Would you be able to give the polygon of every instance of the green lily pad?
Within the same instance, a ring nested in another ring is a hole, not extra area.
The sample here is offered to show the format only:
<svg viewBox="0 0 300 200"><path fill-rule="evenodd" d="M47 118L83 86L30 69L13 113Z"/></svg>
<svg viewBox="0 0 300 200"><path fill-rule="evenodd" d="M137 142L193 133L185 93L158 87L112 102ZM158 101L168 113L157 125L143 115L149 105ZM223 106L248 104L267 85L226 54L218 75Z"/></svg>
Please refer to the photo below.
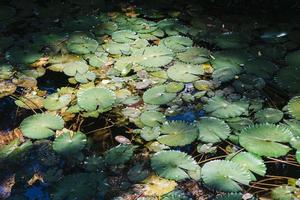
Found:
<svg viewBox="0 0 300 200"><path fill-rule="evenodd" d="M72 62L63 64L63 72L68 76L74 76L78 73L83 74L87 72L89 67L88 66L84 61L74 61L76 62Z"/></svg>
<svg viewBox="0 0 300 200"><path fill-rule="evenodd" d="M252 74L265 79L269 79L273 77L274 73L278 70L278 66L271 62L263 59L253 59L245 63L244 68L244 69L246 72L247 73Z"/></svg>
<svg viewBox="0 0 300 200"><path fill-rule="evenodd" d="M261 124L259 125L255 125L242 130L241 134L239 136L239 141L240 145L244 147L248 151L256 154L261 156L274 157L278 157L286 155L292 149L288 146L281 143L288 143L292 137L292 133L289 130L282 126L270 124Z"/></svg>
<svg viewBox="0 0 300 200"><path fill-rule="evenodd" d="M139 59L137 63L145 67L159 67L164 66L170 63L173 59L173 52L167 48L162 46L150 46L152 47L147 47L143 49L140 49L134 52L133 56L138 57L139 57Z"/></svg>
<svg viewBox="0 0 300 200"><path fill-rule="evenodd" d="M228 156L226 159L228 159L234 162L239 164L248 170L261 176L265 176L267 168L262 158L254 154L247 152L240 152L242 153L234 154L234 153Z"/></svg>
<svg viewBox="0 0 300 200"><path fill-rule="evenodd" d="M291 114L295 119L300 120L300 96L295 96L297 97L294 97L289 101L287 106L289 114Z"/></svg>
<svg viewBox="0 0 300 200"><path fill-rule="evenodd" d="M203 75L204 73L204 72L203 68L199 65L195 65L180 63L175 63L175 64L168 68L167 72L169 77L170 78L175 81L187 83L189 82L193 82L201 78L200 77L199 75Z"/></svg>
<svg viewBox="0 0 300 200"><path fill-rule="evenodd" d="M161 40L161 43L174 52L181 52L185 51L185 50L193 45L193 41L190 38L181 36L169 36L171 37L167 37Z"/></svg>
<svg viewBox="0 0 300 200"><path fill-rule="evenodd" d="M209 61L210 57L210 53L207 49L198 47L190 47L192 48L188 48L185 52L179 53L177 54L177 58L181 61L186 63L195 64L201 64L206 62Z"/></svg>
<svg viewBox="0 0 300 200"><path fill-rule="evenodd" d="M272 199L277 200L293 200L298 198L296 196L295 193L300 191L299 190L299 189L295 187L286 185L282 185L282 186L277 187L273 189L271 193Z"/></svg>
<svg viewBox="0 0 300 200"><path fill-rule="evenodd" d="M212 98L211 98L205 106L204 104L204 110L209 113L209 115L219 118L228 118L241 116L241 115L246 113L248 109L249 105L249 103L245 101L239 100L241 101L236 101L230 102L224 99L223 97L216 96Z"/></svg>
<svg viewBox="0 0 300 200"><path fill-rule="evenodd" d="M109 165L120 165L124 164L128 161L130 160L133 155L135 147L136 146L130 145L128 145L122 144L112 148L105 152L104 156L105 162Z"/></svg>
<svg viewBox="0 0 300 200"><path fill-rule="evenodd" d="M212 117L202 117L198 123L197 124L199 131L198 141L199 140L203 141L201 142L210 143L216 143L226 139L229 135L231 131L228 125L223 121L219 119Z"/></svg>
<svg viewBox="0 0 300 200"><path fill-rule="evenodd" d="M56 137L53 143L53 147L54 151L65 156L69 156L74 155L80 152L85 146L87 142L87 138L86 135L81 132L73 132L67 131L63 133L60 136Z"/></svg>
<svg viewBox="0 0 300 200"><path fill-rule="evenodd" d="M104 112L110 109L114 105L116 97L115 96L114 92L108 89L104 88L87 88L89 89L84 89L80 90L77 94L77 99L79 107L83 108L87 111L93 111Z"/></svg>
<svg viewBox="0 0 300 200"><path fill-rule="evenodd" d="M199 134L198 131L197 127L195 125L186 123L182 121L173 121L165 123L161 127L161 135L156 139L161 143L170 146L182 146L190 144L194 141L195 141Z"/></svg>
<svg viewBox="0 0 300 200"><path fill-rule="evenodd" d="M288 67L284 67L279 70L274 79L275 79L275 81L280 87L281 88L288 91L289 93L294 94L300 94L300 86L299 88L300 80L300 67L298 66L286 66Z"/></svg>
<svg viewBox="0 0 300 200"><path fill-rule="evenodd" d="M261 110L255 113L255 118L257 122L262 123L276 123L280 121L283 117L283 112L277 109L271 108L268 108Z"/></svg>
<svg viewBox="0 0 300 200"><path fill-rule="evenodd" d="M130 45L127 43L117 43L112 41L107 43L102 46L105 51L113 55L129 55L131 54Z"/></svg>
<svg viewBox="0 0 300 200"><path fill-rule="evenodd" d="M202 178L205 184L212 188L213 188L219 191L228 192L237 192L242 190L242 189L239 184L249 185L250 180L251 182L251 177L249 171L238 164L234 162L225 160L216 160L206 163L202 168Z"/></svg>
<svg viewBox="0 0 300 200"><path fill-rule="evenodd" d="M143 112L140 117L141 122L147 126L153 127L158 126L164 122L166 121L165 115L160 112L154 111L145 111L147 112Z"/></svg>
<svg viewBox="0 0 300 200"><path fill-rule="evenodd" d="M166 86L164 85L159 85L161 86L156 86L149 89L143 94L143 99L145 103L157 105L167 104L168 103L174 99L175 99L176 95L176 93L170 93L166 92Z"/></svg>
<svg viewBox="0 0 300 200"><path fill-rule="evenodd" d="M183 152L177 151L160 151L162 152L158 152L151 157L151 166L154 171L161 177L173 180L177 180L177 181L191 178L196 180L200 180L200 176L201 168L200 167L192 157Z"/></svg>
<svg viewBox="0 0 300 200"><path fill-rule="evenodd" d="M49 114L45 113L47 114L37 114L30 116L26 118L21 122L20 127L24 135L25 136L34 139L40 139L47 138L54 135L56 130L61 130L64 126L64 122L62 118L61 117Z"/></svg>
<svg viewBox="0 0 300 200"><path fill-rule="evenodd" d="M288 54L287 53L286 60L287 64L291 66L299 66L300 64L300 50L297 50L292 52Z"/></svg>
<svg viewBox="0 0 300 200"><path fill-rule="evenodd" d="M94 53L96 50L99 44L96 40L90 37L86 34L79 32L72 34L67 42L67 48L71 53L80 54L85 54Z"/></svg>
<svg viewBox="0 0 300 200"><path fill-rule="evenodd" d="M60 96L56 93L55 93L48 96L47 97L43 102L44 107L48 110L57 110L65 107L70 103L72 98L71 94L65 94Z"/></svg>
<svg viewBox="0 0 300 200"><path fill-rule="evenodd" d="M134 32L129 30L121 30L119 31L113 32L112 35L112 40L119 43L131 43L137 39L138 39L138 35Z"/></svg>

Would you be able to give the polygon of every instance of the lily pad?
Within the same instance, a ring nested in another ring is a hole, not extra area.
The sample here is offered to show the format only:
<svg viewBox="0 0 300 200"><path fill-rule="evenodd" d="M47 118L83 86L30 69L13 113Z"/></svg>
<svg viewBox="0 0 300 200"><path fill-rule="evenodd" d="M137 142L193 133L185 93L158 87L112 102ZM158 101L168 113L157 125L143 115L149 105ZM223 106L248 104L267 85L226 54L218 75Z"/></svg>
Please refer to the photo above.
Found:
<svg viewBox="0 0 300 200"><path fill-rule="evenodd" d="M162 151L155 154L151 157L151 166L156 173L161 177L177 181L191 178L196 180L200 180L200 176L201 168L200 167L192 157L183 152L177 151Z"/></svg>
<svg viewBox="0 0 300 200"><path fill-rule="evenodd" d="M242 189L239 184L249 185L250 180L251 182L251 177L249 171L238 164L234 162L225 160L216 160L206 163L202 168L202 178L205 184L214 189L225 192L237 192L242 190Z"/></svg>
<svg viewBox="0 0 300 200"><path fill-rule="evenodd" d="M246 113L248 109L249 105L249 103L245 101L239 100L241 101L236 101L230 102L224 99L223 97L216 96L210 99L209 99L208 103L204 106L204 110L209 113L209 115L219 118L225 118L236 117L241 116L241 115Z"/></svg>
<svg viewBox="0 0 300 200"><path fill-rule="evenodd" d="M123 43L131 43L137 39L138 39L138 35L134 32L129 30L121 30L119 31L113 32L112 35L112 40L116 41L114 42Z"/></svg>
<svg viewBox="0 0 300 200"><path fill-rule="evenodd" d="M280 121L283 117L283 112L277 109L271 108L268 108L261 110L255 113L255 118L257 122L262 123L276 123Z"/></svg>
<svg viewBox="0 0 300 200"><path fill-rule="evenodd" d="M192 48L188 48L185 52L179 53L177 54L177 58L181 61L186 63L195 64L201 64L206 62L209 61L210 57L210 53L207 49L203 48L195 47L190 47Z"/></svg>
<svg viewBox="0 0 300 200"><path fill-rule="evenodd" d="M247 152L240 152L242 153L234 154L234 153L228 156L227 159L228 159L239 164L248 170L257 174L261 176L265 176L267 168L262 158L254 154Z"/></svg>
<svg viewBox="0 0 300 200"><path fill-rule="evenodd" d="M144 102L150 104L159 105L166 104L173 100L177 96L176 93L170 93L166 92L166 86L164 85L159 85L161 86L156 86L149 89L143 94L143 98Z"/></svg>
<svg viewBox="0 0 300 200"><path fill-rule="evenodd" d="M281 143L288 143L292 137L292 133L289 130L282 126L270 124L261 124L259 125L255 125L242 130L241 134L239 136L239 141L240 145L244 147L248 151L256 154L261 156L274 157L278 157L286 155L292 149L288 146Z"/></svg>
<svg viewBox="0 0 300 200"><path fill-rule="evenodd" d="M34 139L40 139L47 138L54 135L56 130L61 130L64 126L64 122L62 118L61 117L49 114L45 113L47 114L36 114L28 117L24 119L20 125L20 127L24 135L25 136Z"/></svg>
<svg viewBox="0 0 300 200"><path fill-rule="evenodd" d="M198 123L197 124L199 131L198 141L199 140L203 141L201 142L212 143L216 143L226 139L229 135L231 131L228 125L223 121L219 119L212 117L202 117Z"/></svg>
<svg viewBox="0 0 300 200"><path fill-rule="evenodd" d="M105 152L104 156L105 162L109 165L120 165L124 164L128 161L130 160L133 155L135 147L132 145L128 145L122 144L112 148Z"/></svg>
<svg viewBox="0 0 300 200"><path fill-rule="evenodd" d="M172 36L165 38L161 40L161 43L167 47L168 48L175 52L181 52L185 51L185 50L193 45L193 41L190 38L181 36Z"/></svg>
<svg viewBox="0 0 300 200"><path fill-rule="evenodd" d="M85 54L94 53L96 50L99 44L96 40L90 37L86 34L79 32L77 33L72 34L67 42L67 48L71 53L80 54Z"/></svg>
<svg viewBox="0 0 300 200"><path fill-rule="evenodd" d="M66 131L62 133L62 134L55 138L54 142L53 143L53 147L54 151L58 153L63 155L68 156L76 155L76 153L80 152L85 146L87 142L87 138L86 135L81 132L76 132Z"/></svg>
<svg viewBox="0 0 300 200"><path fill-rule="evenodd" d="M59 96L59 94L55 93L48 96L47 97L43 102L44 107L48 110L57 110L65 107L70 103L72 98L71 94L66 94Z"/></svg>
<svg viewBox="0 0 300 200"><path fill-rule="evenodd" d="M182 121L170 121L172 122L167 122L161 126L161 135L156 139L161 143L170 146L183 146L189 144L191 144L198 136L199 135L197 127L195 125L186 123Z"/></svg>
<svg viewBox="0 0 300 200"><path fill-rule="evenodd" d="M160 112L154 111L145 111L147 112L143 112L140 117L142 123L146 125L147 126L153 127L158 126L164 122L166 121L166 119L164 115Z"/></svg>
<svg viewBox="0 0 300 200"><path fill-rule="evenodd" d="M291 66L300 66L300 50L297 50L292 52L288 54L287 53L286 60L287 64Z"/></svg>
<svg viewBox="0 0 300 200"><path fill-rule="evenodd" d="M288 110L288 111L295 119L300 120L300 96L295 96L297 97L293 97L289 102L287 106Z"/></svg>
<svg viewBox="0 0 300 200"><path fill-rule="evenodd" d="M199 76L204 74L204 72L203 68L199 65L195 65L180 63L175 63L175 64L168 68L167 72L169 77L170 78L175 81L187 83L189 82L193 82L201 78Z"/></svg>
<svg viewBox="0 0 300 200"><path fill-rule="evenodd" d="M90 88L86 89L78 90L77 97L78 104L79 106L87 111L93 111L104 112L110 109L114 105L116 97L115 96L114 92L108 89L104 88Z"/></svg>
<svg viewBox="0 0 300 200"><path fill-rule="evenodd" d="M75 61L77 62L72 62L63 64L63 71L66 75L70 76L74 76L78 73L83 74L87 72L89 67L88 66L84 61Z"/></svg>
<svg viewBox="0 0 300 200"><path fill-rule="evenodd" d="M164 66L170 63L173 59L173 52L167 48L162 46L150 46L152 47L147 47L143 49L140 49L134 52L133 56L138 57L139 57L139 59L137 63L145 67L159 67Z"/></svg>

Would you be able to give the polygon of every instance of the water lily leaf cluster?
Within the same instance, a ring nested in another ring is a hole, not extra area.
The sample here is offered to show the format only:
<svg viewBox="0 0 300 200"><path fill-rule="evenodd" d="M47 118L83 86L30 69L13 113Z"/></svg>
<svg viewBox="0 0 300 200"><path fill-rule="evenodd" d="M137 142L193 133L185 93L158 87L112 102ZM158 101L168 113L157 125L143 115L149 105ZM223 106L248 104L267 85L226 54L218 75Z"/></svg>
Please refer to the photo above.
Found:
<svg viewBox="0 0 300 200"><path fill-rule="evenodd" d="M12 120L14 125L20 128L23 136L18 139L7 137L0 132L0 163L9 163L14 159L26 164L17 174L17 186L27 185L27 176L36 182L45 182L43 190L50 192L53 199L127 199L118 195L128 195L136 199L200 199L192 190L197 187L210 194L210 199L242 199L246 190L251 191L268 173L272 173L269 166L282 158L281 162L297 166L300 161L300 99L299 95L300 71L299 34L297 21L275 24L280 28L276 30L263 20L245 19L246 23L235 17L238 22L234 23L226 18L208 17L202 7L190 2L183 8L175 7L168 2L151 3L151 10L146 1L133 6L126 3L117 5L112 9L106 1L85 0L67 1L63 3L57 1L45 2L46 8L32 0L25 3L11 1L8 6L0 5L0 49L0 105L6 105L7 99L13 99L14 111L21 120ZM298 187L282 185L270 192L273 199L289 199L297 198ZM184 183L196 185L184 188ZM15 170L10 164L5 169ZM167 13L165 7L174 9ZM17 189L18 194L24 189Z"/></svg>

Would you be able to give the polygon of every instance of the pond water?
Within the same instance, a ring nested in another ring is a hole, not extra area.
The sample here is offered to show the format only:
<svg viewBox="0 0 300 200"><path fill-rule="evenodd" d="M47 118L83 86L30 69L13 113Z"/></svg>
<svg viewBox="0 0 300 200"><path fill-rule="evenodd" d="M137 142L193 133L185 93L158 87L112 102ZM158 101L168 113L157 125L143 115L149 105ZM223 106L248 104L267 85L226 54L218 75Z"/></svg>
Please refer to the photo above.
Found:
<svg viewBox="0 0 300 200"><path fill-rule="evenodd" d="M267 1L209 0L204 2L175 0L161 1L49 0L8 1L0 1L0 199L19 200L124 200L186 200L265 199L286 200L300 199L300 122L300 15L298 2Z"/></svg>

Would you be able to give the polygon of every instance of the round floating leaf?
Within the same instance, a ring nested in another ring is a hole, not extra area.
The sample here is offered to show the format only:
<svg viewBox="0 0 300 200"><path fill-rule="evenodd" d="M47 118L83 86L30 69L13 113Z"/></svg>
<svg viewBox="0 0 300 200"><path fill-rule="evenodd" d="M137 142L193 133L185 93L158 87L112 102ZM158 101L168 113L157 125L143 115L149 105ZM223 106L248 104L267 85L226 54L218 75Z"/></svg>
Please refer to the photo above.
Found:
<svg viewBox="0 0 300 200"><path fill-rule="evenodd" d="M149 175L149 170L145 169L143 165L138 163L139 164L134 165L128 172L127 175L129 180L133 182L139 182L145 180Z"/></svg>
<svg viewBox="0 0 300 200"><path fill-rule="evenodd" d="M77 72L78 73L83 74L87 72L89 67L88 66L84 61L74 61L76 62L72 62L63 64L63 71L66 75L71 76L75 76Z"/></svg>
<svg viewBox="0 0 300 200"><path fill-rule="evenodd" d="M285 124L281 124L284 126L289 129L292 133L294 137L300 137L300 121L294 119L292 120L284 120Z"/></svg>
<svg viewBox="0 0 300 200"><path fill-rule="evenodd" d="M260 59L253 59L245 63L244 68L247 73L252 74L265 79L269 79L272 78L274 73L278 70L278 66L271 62L266 60Z"/></svg>
<svg viewBox="0 0 300 200"><path fill-rule="evenodd" d="M180 190L175 190L167 194L162 197L162 200L192 200L184 191Z"/></svg>
<svg viewBox="0 0 300 200"><path fill-rule="evenodd" d="M247 152L240 152L242 153L234 154L234 153L228 156L227 159L239 164L248 170L257 174L261 176L264 176L266 173L266 171L267 169L262 158L254 154Z"/></svg>
<svg viewBox="0 0 300 200"><path fill-rule="evenodd" d="M164 115L160 112L154 111L145 111L147 112L143 112L140 117L142 123L146 125L147 126L153 127L158 126L162 123L166 121L166 119Z"/></svg>
<svg viewBox="0 0 300 200"><path fill-rule="evenodd" d="M234 81L233 85L237 92L241 93L246 92L253 90L262 90L265 86L266 85L264 79L256 76L255 75L247 74L242 74Z"/></svg>
<svg viewBox="0 0 300 200"><path fill-rule="evenodd" d="M286 185L282 185L282 186L277 187L273 189L271 194L272 198L272 199L277 200L293 200L297 199L297 196L294 194L299 192L299 189L295 187Z"/></svg>
<svg viewBox="0 0 300 200"><path fill-rule="evenodd" d="M65 94L60 96L56 93L55 93L48 96L47 97L43 102L44 107L48 110L57 110L65 107L70 103L72 98L71 94Z"/></svg>
<svg viewBox="0 0 300 200"><path fill-rule="evenodd" d="M299 88L300 82L300 67L298 66L288 66L280 69L274 79L275 79L276 83L283 89L284 89L293 94L300 94L300 86Z"/></svg>
<svg viewBox="0 0 300 200"><path fill-rule="evenodd" d="M300 50L295 50L297 51L294 51L290 53L287 54L286 59L287 64L291 66L300 66Z"/></svg>
<svg viewBox="0 0 300 200"><path fill-rule="evenodd" d="M61 179L58 183L54 184L53 193L53 200L59 200L66 199L70 200L73 199L88 200L93 199L96 194L97 188L99 186L98 181L103 181L104 179L103 175L98 173L99 174L89 173L80 173L76 174L68 175Z"/></svg>
<svg viewBox="0 0 300 200"><path fill-rule="evenodd" d="M201 179L200 178L200 173L201 169L200 167L192 157L183 152L177 151L162 151L155 154L151 157L151 166L154 171L161 177L177 181L191 178L197 180Z"/></svg>
<svg viewBox="0 0 300 200"><path fill-rule="evenodd" d="M99 44L98 43L96 40L90 37L86 34L80 32L72 34L67 42L67 48L71 53L80 54L85 54L94 53L96 50Z"/></svg>
<svg viewBox="0 0 300 200"><path fill-rule="evenodd" d="M129 30L120 30L122 31L117 31L112 33L112 40L119 43L131 43L137 39L138 39L138 35L134 32Z"/></svg>
<svg viewBox="0 0 300 200"><path fill-rule="evenodd" d="M124 43L109 42L103 45L103 49L107 52L114 55L119 55L117 54L123 55L121 54L126 55L130 55L131 53L130 49L130 45L126 43L122 44Z"/></svg>
<svg viewBox="0 0 300 200"><path fill-rule="evenodd" d="M193 45L193 41L190 38L181 36L171 36L166 38L165 38L161 40L161 43L174 52L182 52L186 50L187 48L192 46Z"/></svg>
<svg viewBox="0 0 300 200"><path fill-rule="evenodd" d="M145 92L144 91L143 98L144 102L150 104L160 105L169 103L171 101L176 98L176 93L170 93L166 92L166 86L164 85L159 85L161 86L156 86L149 89Z"/></svg>
<svg viewBox="0 0 300 200"><path fill-rule="evenodd" d="M283 117L283 112L277 109L271 108L268 108L261 110L255 113L255 118L257 122L262 123L276 123L280 121Z"/></svg>
<svg viewBox="0 0 300 200"><path fill-rule="evenodd" d="M114 93L110 90L105 88L89 88L87 89L78 90L77 97L78 104L79 106L87 111L93 111L104 112L112 108L116 98Z"/></svg>
<svg viewBox="0 0 300 200"><path fill-rule="evenodd" d="M169 68L168 67L167 73L169 77L170 78L175 81L187 83L189 82L193 82L199 79L200 78L199 75L203 75L204 73L204 72L203 68L199 65L194 65L181 63L177 63L175 64Z"/></svg>
<svg viewBox="0 0 300 200"><path fill-rule="evenodd" d="M140 137L147 141L149 141L154 140L158 138L161 132L160 131L160 127L149 127L147 126L142 129L141 130Z"/></svg>
<svg viewBox="0 0 300 200"><path fill-rule="evenodd" d="M6 51L5 57L7 60L13 63L20 64L31 64L40 59L43 55L43 53L41 53L36 49L28 49L16 48L12 48L14 49L10 49L7 53Z"/></svg>
<svg viewBox="0 0 300 200"><path fill-rule="evenodd" d="M239 131L240 131L245 128L253 125L254 123L250 120L252 119L247 118L235 117L236 118L232 118L226 119L227 124L233 129Z"/></svg>
<svg viewBox="0 0 300 200"><path fill-rule="evenodd" d="M195 125L186 123L182 121L171 121L173 122L168 122L162 125L161 128L161 135L156 139L161 143L170 146L183 146L189 144L191 144L198 136L199 135L197 127Z"/></svg>
<svg viewBox="0 0 300 200"><path fill-rule="evenodd" d="M139 59L137 63L145 67L159 67L164 66L170 63L173 59L173 52L169 49L165 47L161 46L150 46L152 47L147 47L143 49L138 49L140 50L135 51L133 56L138 57Z"/></svg>
<svg viewBox="0 0 300 200"><path fill-rule="evenodd" d="M246 113L248 109L249 105L249 103L241 100L239 101L230 102L219 96L212 97L214 98L209 99L208 103L204 106L204 110L210 114L212 116L219 118L224 118L237 117L241 115Z"/></svg>
<svg viewBox="0 0 300 200"><path fill-rule="evenodd" d="M85 146L87 142L87 138L86 135L81 132L75 132L67 131L55 138L53 145L53 147L54 151L58 153L66 156L70 156L76 154L82 150Z"/></svg>
<svg viewBox="0 0 300 200"><path fill-rule="evenodd" d="M166 86L166 91L171 93L175 93L179 92L183 90L185 86L184 83L178 82L180 83L176 82L169 82Z"/></svg>
<svg viewBox="0 0 300 200"><path fill-rule="evenodd" d="M101 52L97 52L94 54L88 54L84 55L84 59L88 61L89 65L91 65L91 66L99 68L103 66L107 63L109 59L108 58L108 54L106 53Z"/></svg>
<svg viewBox="0 0 300 200"><path fill-rule="evenodd" d="M240 193L230 193L232 194L227 194L219 196L217 196L217 198L212 199L215 200L241 200L243 195Z"/></svg>
<svg viewBox="0 0 300 200"><path fill-rule="evenodd" d="M222 59L218 58L220 59L215 59L212 61L212 65L214 69L212 76L214 80L218 81L223 82L229 81L233 79L240 73L242 69L238 64L233 62L233 61L226 59Z"/></svg>
<svg viewBox="0 0 300 200"><path fill-rule="evenodd" d="M212 117L202 117L197 125L199 130L199 134L198 139L204 142L209 143L216 143L226 139L229 135L231 131L228 125L222 120Z"/></svg>
<svg viewBox="0 0 300 200"><path fill-rule="evenodd" d="M128 161L130 160L133 155L135 147L132 145L121 144L117 146L112 148L105 152L104 156L105 162L109 165L120 165L124 164Z"/></svg>
<svg viewBox="0 0 300 200"><path fill-rule="evenodd" d="M244 65L250 58L252 58L251 54L250 54L245 51L241 51L240 49L238 50L227 50L214 52L213 56L215 59L216 60L227 60L231 62L232 63L240 65Z"/></svg>
<svg viewBox="0 0 300 200"><path fill-rule="evenodd" d="M47 138L54 135L56 130L62 129L64 126L64 122L62 118L58 116L50 115L52 114L36 114L28 117L24 119L20 125L20 127L24 135L25 136L34 139L40 139Z"/></svg>
<svg viewBox="0 0 300 200"><path fill-rule="evenodd" d="M192 48L188 48L185 52L179 53L177 54L177 58L181 61L186 63L197 64L201 64L206 62L209 61L210 56L210 52L206 49L204 48L194 47L190 47Z"/></svg>
<svg viewBox="0 0 300 200"><path fill-rule="evenodd" d="M280 143L288 143L292 137L292 133L287 129L285 127L271 124L261 124L259 125L255 125L242 130L241 134L239 136L239 141L240 145L244 147L248 151L256 154L261 156L274 157L278 157L286 155L291 149L287 146Z"/></svg>
<svg viewBox="0 0 300 200"><path fill-rule="evenodd" d="M238 185L240 184L249 185L250 180L251 182L251 177L249 171L242 167L238 164L234 162L225 160L216 160L206 163L202 168L202 178L205 184L212 188L213 188L220 191L229 192L237 192L242 190L242 188Z"/></svg>
<svg viewBox="0 0 300 200"><path fill-rule="evenodd" d="M300 120L300 96L295 96L297 97L294 97L289 101L287 106L288 110L288 111L295 119Z"/></svg>

